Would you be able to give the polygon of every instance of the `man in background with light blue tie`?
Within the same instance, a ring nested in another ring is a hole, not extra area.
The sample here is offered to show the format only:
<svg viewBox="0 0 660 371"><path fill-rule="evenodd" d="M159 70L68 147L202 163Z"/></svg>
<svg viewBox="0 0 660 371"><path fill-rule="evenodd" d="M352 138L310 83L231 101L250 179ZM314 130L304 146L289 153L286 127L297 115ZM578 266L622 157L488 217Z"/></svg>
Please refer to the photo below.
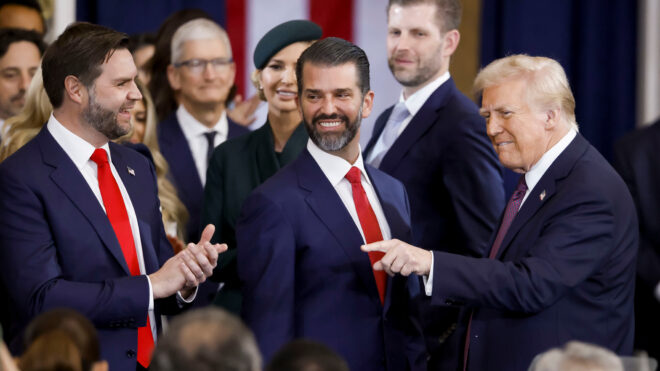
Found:
<svg viewBox="0 0 660 371"><path fill-rule="evenodd" d="M458 46L460 35L457 29L461 19L461 8L459 0L390 0L388 7L388 31L387 38L389 67L403 88L398 103L381 114L375 125L373 135L365 150L365 158L367 162L404 183L410 200L414 242L424 249L434 249L475 257L485 256L488 246L488 239L494 231L497 220L504 207L505 199L500 166L486 135L483 119L479 116L477 106L457 89L449 73L450 58ZM431 310L423 301L420 307L428 350L431 356L430 369L447 370L457 367L461 335L452 336L458 316L457 310L449 308Z"/></svg>

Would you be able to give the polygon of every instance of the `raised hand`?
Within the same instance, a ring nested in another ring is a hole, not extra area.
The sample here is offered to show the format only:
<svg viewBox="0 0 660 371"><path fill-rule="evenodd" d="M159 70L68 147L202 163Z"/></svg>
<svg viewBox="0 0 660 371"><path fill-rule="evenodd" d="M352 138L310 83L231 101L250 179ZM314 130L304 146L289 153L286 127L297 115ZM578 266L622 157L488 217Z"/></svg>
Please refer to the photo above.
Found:
<svg viewBox="0 0 660 371"><path fill-rule="evenodd" d="M427 275L430 273L432 258L432 252L413 246L394 238L393 240L381 241L361 246L362 251L366 252L377 251L385 253L382 259L373 265L373 270L384 270L388 275L392 276L398 273L404 276L414 273L418 275Z"/></svg>
<svg viewBox="0 0 660 371"><path fill-rule="evenodd" d="M155 299L171 296L178 291L194 289L198 285L203 282L211 275L217 263L218 255L227 250L227 244L211 244L210 241L213 235L215 228L212 224L208 224L202 233L200 241L196 244L190 243L187 247L170 259L157 271L149 276L151 282L154 298Z"/></svg>
<svg viewBox="0 0 660 371"><path fill-rule="evenodd" d="M228 110L227 115L235 122L243 126L248 126L253 123L256 119L254 114L257 109L259 105L260 101L259 97L255 94L249 99L244 101L240 95L236 95L232 102L234 103L234 107L230 110Z"/></svg>

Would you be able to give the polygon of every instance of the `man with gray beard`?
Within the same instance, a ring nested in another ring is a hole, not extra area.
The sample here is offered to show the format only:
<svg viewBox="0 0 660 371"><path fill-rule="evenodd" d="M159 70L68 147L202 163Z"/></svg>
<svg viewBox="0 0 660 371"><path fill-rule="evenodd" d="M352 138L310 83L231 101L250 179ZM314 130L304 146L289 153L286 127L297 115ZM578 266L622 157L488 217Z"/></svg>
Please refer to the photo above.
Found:
<svg viewBox="0 0 660 371"><path fill-rule="evenodd" d="M280 347L296 338L306 338L323 343L341 355L352 370L424 370L426 366L421 335L410 320L408 309L407 279L389 277L382 272L374 272L370 266L380 257L359 252L362 241L379 241L392 236L410 240L410 216L406 193L401 183L363 162L359 143L360 121L371 113L374 95L369 86L369 62L360 48L342 39L328 38L314 44L302 53L297 63L298 105L310 137L306 148L297 159L256 189L245 202L237 226L238 274L244 286L243 318L254 332L266 362Z"/></svg>

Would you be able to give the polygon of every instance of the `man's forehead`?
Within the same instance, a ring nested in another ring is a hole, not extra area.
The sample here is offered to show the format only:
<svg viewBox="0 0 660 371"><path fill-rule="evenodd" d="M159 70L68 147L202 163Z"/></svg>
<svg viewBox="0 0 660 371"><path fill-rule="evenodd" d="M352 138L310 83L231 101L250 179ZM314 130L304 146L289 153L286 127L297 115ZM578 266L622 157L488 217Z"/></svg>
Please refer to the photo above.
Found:
<svg viewBox="0 0 660 371"><path fill-rule="evenodd" d="M112 51L101 66L102 71L101 75L112 79L120 77L129 77L133 75L137 75L137 67L136 67L132 56L128 49L123 48Z"/></svg>
<svg viewBox="0 0 660 371"><path fill-rule="evenodd" d="M38 47L30 41L20 40L9 44L6 52L0 59L0 63L10 63L20 65L31 65L36 63L38 65L40 60L41 54ZM35 57L33 59L29 59L30 53Z"/></svg>
<svg viewBox="0 0 660 371"><path fill-rule="evenodd" d="M355 63L347 63L334 66L310 63L306 63L303 68L303 81L305 89L324 90L349 89L354 89L358 88L358 82L357 69Z"/></svg>
<svg viewBox="0 0 660 371"><path fill-rule="evenodd" d="M229 47L222 38L207 38L203 39L197 39L187 40L182 43L182 53L187 56L193 58L199 56L203 57L208 56L225 56L229 54Z"/></svg>

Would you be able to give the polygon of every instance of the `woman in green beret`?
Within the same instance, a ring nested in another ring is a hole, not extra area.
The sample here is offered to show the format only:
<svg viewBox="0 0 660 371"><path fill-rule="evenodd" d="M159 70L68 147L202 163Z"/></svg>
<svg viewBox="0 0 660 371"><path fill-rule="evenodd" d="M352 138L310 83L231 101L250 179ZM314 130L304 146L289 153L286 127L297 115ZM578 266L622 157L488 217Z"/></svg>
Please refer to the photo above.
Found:
<svg viewBox="0 0 660 371"><path fill-rule="evenodd" d="M208 167L202 218L202 226L211 223L217 226L212 242L227 243L230 250L220 255L215 275L211 278L224 284L216 299L217 304L234 313L239 314L242 300L236 268L236 250L235 225L243 203L252 190L264 182L281 168L296 158L306 145L308 136L295 102L297 98L297 84L295 70L296 61L304 50L321 37L322 29L314 23L303 19L283 23L270 30L257 44L254 54L255 70L251 79L258 91L260 98L268 103L267 121L262 127L253 132L225 142L215 149Z"/></svg>

